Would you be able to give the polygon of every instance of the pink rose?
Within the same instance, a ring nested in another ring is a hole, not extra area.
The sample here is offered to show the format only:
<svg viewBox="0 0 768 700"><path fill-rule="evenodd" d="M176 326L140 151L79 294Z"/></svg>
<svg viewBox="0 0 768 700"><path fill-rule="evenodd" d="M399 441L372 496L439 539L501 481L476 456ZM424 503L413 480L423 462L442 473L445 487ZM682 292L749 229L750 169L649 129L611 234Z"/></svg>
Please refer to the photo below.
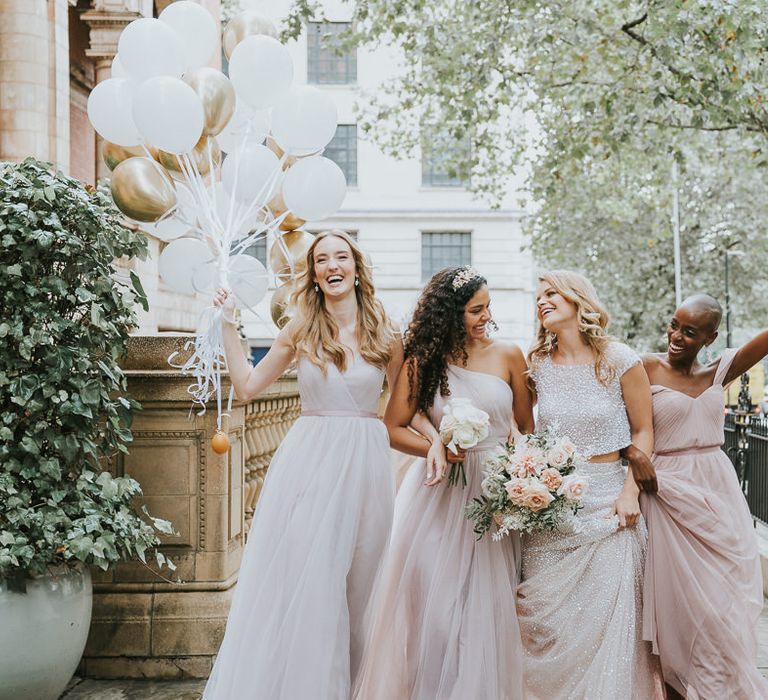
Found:
<svg viewBox="0 0 768 700"><path fill-rule="evenodd" d="M588 483L586 478L576 473L566 477L557 492L558 494L563 496L568 500L576 501L580 500L586 492Z"/></svg>
<svg viewBox="0 0 768 700"><path fill-rule="evenodd" d="M567 438L563 438L558 441L558 447L565 451L568 456L571 457L575 454L576 450L575 445Z"/></svg>
<svg viewBox="0 0 768 700"><path fill-rule="evenodd" d="M533 449L526 449L518 453L513 456L512 463L514 465L513 470L516 475L521 478L528 476L534 476L538 474L545 465L543 453L539 450Z"/></svg>
<svg viewBox="0 0 768 700"><path fill-rule="evenodd" d="M515 478L505 483L505 487L510 501L516 505L523 505L523 501L525 500L525 495L526 483L524 480Z"/></svg>
<svg viewBox="0 0 768 700"><path fill-rule="evenodd" d="M540 478L541 483L550 491L554 491L558 489L562 483L563 479L560 473L556 469L548 468L541 473Z"/></svg>
<svg viewBox="0 0 768 700"><path fill-rule="evenodd" d="M547 507L554 499L553 495L549 491L543 484L536 482L532 482L526 486L524 494L524 501L522 505L535 512L539 511Z"/></svg>

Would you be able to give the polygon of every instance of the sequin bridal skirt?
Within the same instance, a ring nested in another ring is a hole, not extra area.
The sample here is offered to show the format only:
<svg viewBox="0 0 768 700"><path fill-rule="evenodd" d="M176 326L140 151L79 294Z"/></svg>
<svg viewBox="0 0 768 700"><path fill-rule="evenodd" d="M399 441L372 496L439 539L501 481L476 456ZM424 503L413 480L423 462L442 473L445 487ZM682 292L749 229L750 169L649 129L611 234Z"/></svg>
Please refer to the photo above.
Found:
<svg viewBox="0 0 768 700"><path fill-rule="evenodd" d="M663 684L649 645L641 639L643 562L645 554L646 532L643 524L619 531L617 518L610 515L613 504L623 486L626 473L620 462L581 464L580 469L589 477L589 488L578 516L579 526L576 532L547 532L526 536L523 542L522 577L518 597L518 615L525 653L526 697L532 700L642 700L663 697Z"/></svg>

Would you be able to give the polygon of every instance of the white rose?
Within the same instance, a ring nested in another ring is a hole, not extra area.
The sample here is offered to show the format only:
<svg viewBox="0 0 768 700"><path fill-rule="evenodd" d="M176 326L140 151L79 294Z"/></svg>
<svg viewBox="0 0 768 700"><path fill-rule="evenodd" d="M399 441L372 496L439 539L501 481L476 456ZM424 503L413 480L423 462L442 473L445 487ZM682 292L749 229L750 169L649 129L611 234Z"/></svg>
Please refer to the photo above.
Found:
<svg viewBox="0 0 768 700"><path fill-rule="evenodd" d="M546 461L551 465L557 467L563 466L568 461L569 455L563 447L559 445L556 445L548 451Z"/></svg>
<svg viewBox="0 0 768 700"><path fill-rule="evenodd" d="M473 447L478 443L477 434L470 426L460 425L453 432L453 442L463 449L467 449Z"/></svg>

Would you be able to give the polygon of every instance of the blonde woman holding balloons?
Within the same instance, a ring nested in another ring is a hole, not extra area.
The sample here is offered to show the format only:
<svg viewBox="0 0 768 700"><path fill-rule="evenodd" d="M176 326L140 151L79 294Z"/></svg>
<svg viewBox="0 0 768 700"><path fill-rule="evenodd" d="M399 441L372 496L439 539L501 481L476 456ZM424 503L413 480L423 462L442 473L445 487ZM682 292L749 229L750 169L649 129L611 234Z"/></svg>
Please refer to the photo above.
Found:
<svg viewBox="0 0 768 700"><path fill-rule="evenodd" d="M234 323L234 301L228 290L219 289L213 303L222 310L225 348L231 380L240 399L250 400L278 378L294 360L297 364L302 413L273 457L254 517L222 646L203 696L204 700L295 700L299 698L334 700L348 699L359 662L363 636L363 615L390 531L395 491L387 431L376 412L385 375L393 386L403 360L401 339L374 294L370 269L356 243L344 232L334 230L317 235L309 250L293 296L294 316L279 334L268 354L252 369L246 361ZM416 419L415 426L429 433L434 442L430 449L433 460L445 459L437 431Z"/></svg>

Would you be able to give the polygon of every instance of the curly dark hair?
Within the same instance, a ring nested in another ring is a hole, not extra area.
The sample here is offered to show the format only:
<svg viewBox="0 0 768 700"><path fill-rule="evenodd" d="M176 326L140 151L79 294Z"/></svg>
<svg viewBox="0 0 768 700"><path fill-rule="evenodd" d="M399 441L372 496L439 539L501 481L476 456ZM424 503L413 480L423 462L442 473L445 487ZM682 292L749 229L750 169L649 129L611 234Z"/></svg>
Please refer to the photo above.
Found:
<svg viewBox="0 0 768 700"><path fill-rule="evenodd" d="M469 269L465 266L446 268L436 273L425 286L417 303L413 317L404 335L404 350L408 368L410 398L417 401L417 410L426 411L432 406L438 388L442 396L449 396L447 369L449 359L460 360L465 365L468 358L465 346L467 336L463 315L466 304L483 285L487 284L487 280L472 270L473 277L454 290L453 282L460 273Z"/></svg>

